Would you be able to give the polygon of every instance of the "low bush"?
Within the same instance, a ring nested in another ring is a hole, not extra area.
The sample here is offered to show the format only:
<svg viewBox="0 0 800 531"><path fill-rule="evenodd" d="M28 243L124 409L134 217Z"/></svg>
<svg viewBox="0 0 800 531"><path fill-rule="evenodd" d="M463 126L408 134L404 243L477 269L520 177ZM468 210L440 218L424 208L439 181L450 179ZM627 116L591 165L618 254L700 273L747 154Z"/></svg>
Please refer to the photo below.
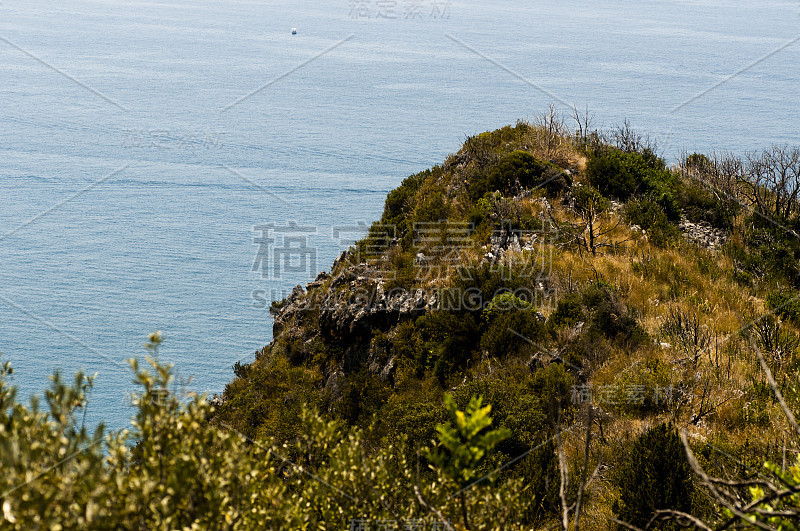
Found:
<svg viewBox="0 0 800 531"><path fill-rule="evenodd" d="M533 501L524 517L525 521L540 522L553 515L559 508L559 488L560 482L555 443L551 439L544 443L522 460L519 466L519 473L529 487Z"/></svg>
<svg viewBox="0 0 800 531"><path fill-rule="evenodd" d="M366 427L373 421L373 417L379 412L391 394L391 388L365 369L349 376L344 384L341 398L332 405L332 412L351 426L359 425Z"/></svg>
<svg viewBox="0 0 800 531"><path fill-rule="evenodd" d="M414 223L426 223L437 222L445 220L449 217L451 210L450 206L446 200L444 190L436 186L431 186L425 193L421 193L419 197L415 208L413 212L412 219ZM410 226L406 225L406 231L413 228L413 224Z"/></svg>
<svg viewBox="0 0 800 531"><path fill-rule="evenodd" d="M579 293L569 295L558 301L556 309L549 317L547 324L550 329L554 329L573 326L579 322L587 320L587 316L583 308L581 297Z"/></svg>
<svg viewBox="0 0 800 531"><path fill-rule="evenodd" d="M456 371L465 369L476 352L480 341L481 327L478 312L434 311L421 316L416 322L419 351L417 366L426 370L432 368L439 382L444 385L450 375Z"/></svg>
<svg viewBox="0 0 800 531"><path fill-rule="evenodd" d="M536 187L542 187L548 195L553 196L569 185L571 181L567 175L559 168L551 163L539 160L526 151L517 150L505 155L494 164L478 172L472 176L468 185L469 198L473 201L477 201L487 193L498 191L504 195L514 195L525 189Z"/></svg>
<svg viewBox="0 0 800 531"><path fill-rule="evenodd" d="M784 290L780 290L769 293L765 299L770 310L783 319L787 320L800 327L800 293Z"/></svg>
<svg viewBox="0 0 800 531"><path fill-rule="evenodd" d="M389 192L385 201L384 210L381 220L382 223L398 226L400 230L406 229L406 223L412 212L416 203L416 195L425 180L431 177L433 174L432 170L425 170L425 171L412 175L403 180L400 186Z"/></svg>
<svg viewBox="0 0 800 531"><path fill-rule="evenodd" d="M251 437L266 433L278 438L291 437L304 404L319 404L321 399L319 390L320 376L316 370L300 366L292 366L286 357L274 353L251 364L244 377L237 377L227 385L223 394L224 402L219 407L219 414L234 428Z"/></svg>
<svg viewBox="0 0 800 531"><path fill-rule="evenodd" d="M588 285L581 291L570 295L559 301L556 310L549 318L547 324L547 328L552 334L559 328L573 326L581 320L585 323L584 329L590 340L592 335L598 335L616 343L631 348L636 348L647 339L647 334L638 322L635 313L621 302L612 288L603 282L595 282Z"/></svg>
<svg viewBox="0 0 800 531"><path fill-rule="evenodd" d="M532 308L532 303L521 299L509 291L505 291L494 296L488 303L483 310L482 316L486 322L490 322L502 314L511 311L528 310Z"/></svg>
<svg viewBox="0 0 800 531"><path fill-rule="evenodd" d="M659 197L664 196L671 197L677 181L676 177L667 169L665 163L647 149L643 153L635 152L626 152L616 148L607 147L593 154L588 163L586 171L591 184L600 190L603 195L624 201L637 194L644 194L653 193Z"/></svg>
<svg viewBox="0 0 800 531"><path fill-rule="evenodd" d="M512 310L499 314L493 318L481 338L480 343L481 350L487 353L491 356L502 357L517 355L522 352L535 352L539 350L530 342L539 343L545 336L545 327L538 314L532 310Z"/></svg>
<svg viewBox="0 0 800 531"><path fill-rule="evenodd" d="M459 308L465 307L480 312L495 297L506 292L512 293L517 298L527 303L532 302L534 298L532 285L533 281L528 270L505 265L485 263L481 265L470 265L460 268L453 281L450 304L460 304Z"/></svg>
<svg viewBox="0 0 800 531"><path fill-rule="evenodd" d="M570 401L573 376L559 364L551 364L532 373L527 367L521 366L505 369L500 374L469 380L455 390L454 395L458 404L465 404L473 394L482 396L493 405L493 411L497 426L509 429L512 434L498 449L511 458L518 456L527 450L540 444L552 431L561 414L562 423L570 414Z"/></svg>
<svg viewBox="0 0 800 531"><path fill-rule="evenodd" d="M687 459L683 446L674 427L666 424L661 424L647 431L637 438L630 451L616 473L616 483L620 491L620 499L612 505L614 511L620 520L640 528L645 528L656 510L670 509L691 513L694 488L692 481L692 471ZM679 529L677 523L665 523L663 529Z"/></svg>
<svg viewBox="0 0 800 531"><path fill-rule="evenodd" d="M662 204L660 204L651 197L647 196L629 201L625 206L623 212L625 218L631 225L637 225L646 231L648 239L651 243L659 247L665 247L679 240L681 233L675 224L671 221Z"/></svg>
<svg viewBox="0 0 800 531"><path fill-rule="evenodd" d="M598 285L598 283L592 283L584 294L584 304L588 307L593 309L588 331L589 334L598 333L620 345L629 348L636 348L649 339L647 334L638 322L635 311L625 305L611 288Z"/></svg>
<svg viewBox="0 0 800 531"><path fill-rule="evenodd" d="M772 222L757 215L752 215L744 222L749 229L746 235L746 247L736 258L740 259L744 269L755 277L760 279L771 276L784 280L794 287L800 287L800 238L791 233L792 227L774 226Z"/></svg>
<svg viewBox="0 0 800 531"><path fill-rule="evenodd" d="M676 195L676 201L686 218L694 222L705 222L715 227L729 231L733 226L734 221L741 208L735 201L712 191L709 187L688 177L680 181Z"/></svg>

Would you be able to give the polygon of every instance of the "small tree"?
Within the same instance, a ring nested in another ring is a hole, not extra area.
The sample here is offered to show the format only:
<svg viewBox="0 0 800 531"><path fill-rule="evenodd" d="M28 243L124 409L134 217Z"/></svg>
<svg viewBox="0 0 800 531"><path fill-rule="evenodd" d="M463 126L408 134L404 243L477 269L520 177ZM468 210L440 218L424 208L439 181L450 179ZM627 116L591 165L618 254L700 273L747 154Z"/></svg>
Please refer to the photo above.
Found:
<svg viewBox="0 0 800 531"><path fill-rule="evenodd" d="M600 248L612 246L605 237L619 226L619 221L614 222L609 215L610 211L610 201L601 194L596 188L586 185L572 186L573 206L574 210L580 219L579 223L560 222L551 216L551 219L558 229L569 236L569 241L577 244L580 249L584 249L595 256Z"/></svg>
<svg viewBox="0 0 800 531"><path fill-rule="evenodd" d="M786 222L796 219L800 213L800 149L776 146L769 149L748 155L745 167L745 173L742 182L745 195L753 204L759 212L765 216Z"/></svg>
<svg viewBox="0 0 800 531"><path fill-rule="evenodd" d="M575 135L575 139L579 146L587 146L590 141L590 135L598 133L593 127L594 113L590 113L587 105L582 112L573 104L571 117L574 121L576 126Z"/></svg>
<svg viewBox="0 0 800 531"><path fill-rule="evenodd" d="M581 217L584 223L584 229L582 233L583 243L586 248L595 256L597 248L601 245L598 241L598 238L610 232L615 226L609 229L602 230L599 226L601 216L609 211L610 207L610 202L604 197L594 187L585 186L581 187L577 187L573 192L576 210Z"/></svg>
<svg viewBox="0 0 800 531"><path fill-rule="evenodd" d="M438 442L436 450L425 450L425 456L439 472L456 483L459 488L459 495L464 527L469 529L469 523L466 505L465 490L472 482L479 478L479 468L487 456L498 444L511 435L509 430L502 428L488 431L492 421L490 416L491 406L482 407L482 397L472 397L465 411L460 411L451 395L445 394L445 404L452 421L437 426Z"/></svg>
<svg viewBox="0 0 800 531"><path fill-rule="evenodd" d="M553 159L558 151L568 130L564 123L563 118L556 109L555 104L550 103L548 110L539 115L535 119L535 124L539 132L539 145L546 158Z"/></svg>

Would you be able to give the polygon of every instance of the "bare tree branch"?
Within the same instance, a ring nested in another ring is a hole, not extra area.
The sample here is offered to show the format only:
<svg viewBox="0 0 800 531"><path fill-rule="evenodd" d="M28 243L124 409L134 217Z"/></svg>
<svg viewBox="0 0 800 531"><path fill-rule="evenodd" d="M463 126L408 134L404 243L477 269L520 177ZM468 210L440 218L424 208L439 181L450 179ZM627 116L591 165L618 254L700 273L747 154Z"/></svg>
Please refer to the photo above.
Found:
<svg viewBox="0 0 800 531"><path fill-rule="evenodd" d="M581 480L578 488L575 511L575 525L574 530L579 531L580 527L580 517L582 505L583 492L586 486L586 477L588 466L589 454L591 438L592 418L593 409L590 403L588 406L587 419L587 429L585 445Z"/></svg>
<svg viewBox="0 0 800 531"><path fill-rule="evenodd" d="M652 525L660 521L671 520L676 520L679 525L688 527L688 525L692 525L704 531L712 531L712 529L699 519L694 516L684 512L675 510L657 510L654 516L645 528L650 529Z"/></svg>
<svg viewBox="0 0 800 531"><path fill-rule="evenodd" d="M560 497L562 508L562 526L564 531L568 531L569 527L569 508L566 497L566 492L568 485L568 472L561 436L560 425L558 425L556 431L556 437L559 461L560 481L559 495Z"/></svg>
<svg viewBox="0 0 800 531"><path fill-rule="evenodd" d="M767 531L774 531L775 528L751 519L738 507L729 501L718 489L716 484L707 474L697 460L689 445L685 429L680 431L680 437L683 444L691 467L701 480L711 492L716 501L723 505L739 518L750 523L754 526Z"/></svg>

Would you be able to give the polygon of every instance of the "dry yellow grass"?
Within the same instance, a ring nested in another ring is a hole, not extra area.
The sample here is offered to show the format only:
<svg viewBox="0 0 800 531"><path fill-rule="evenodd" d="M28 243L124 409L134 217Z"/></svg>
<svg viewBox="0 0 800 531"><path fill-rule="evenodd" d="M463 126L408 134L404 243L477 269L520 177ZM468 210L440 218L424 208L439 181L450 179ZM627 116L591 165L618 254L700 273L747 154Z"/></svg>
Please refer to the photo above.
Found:
<svg viewBox="0 0 800 531"><path fill-rule="evenodd" d="M600 219L602 230L611 229L600 239L609 246L600 247L596 255L570 241L539 243L539 255L551 261L549 270L560 297L599 279L613 286L627 306L634 309L638 321L653 341L632 351L608 343L603 358L585 368L592 387L625 383L654 383L658 377L682 389L681 398L657 415L636 412L634 408L600 406L597 411L603 418L603 437L596 438L592 450L592 461L610 462L619 457L618 452L646 429L666 420L686 429L694 441L706 441L719 448L736 449L747 443L757 456L772 455L782 440L788 426L776 403L755 402L752 397L753 384L762 380L758 363L749 349L741 329L768 311L765 300L767 287L745 287L736 280L734 262L720 252L711 252L684 241L664 249L651 244L641 232L631 230L615 211ZM576 180L582 181L587 159L569 138L552 134L543 124L531 125L521 147L539 159L550 160L563 167L577 169ZM712 337L712 345L694 362L667 337L662 328L673 310L696 316ZM559 224L576 224L581 220L568 208L551 200L549 207L541 190L505 205L521 217ZM612 502L618 495L610 481L601 473L594 481L584 509L584 529L615 529L609 520ZM569 463L580 463L583 441L580 429L564 439ZM461 193L452 193L450 206L464 218L472 205ZM488 249L477 246L460 251L462 262L478 263ZM494 360L482 360L475 369L474 377L495 370ZM454 272L443 267L444 276L433 283L437 286L450 285ZM441 182L419 192L433 197ZM547 316L556 308L544 304L538 309ZM654 375L650 367L660 367L662 372ZM732 240L741 243L735 231Z"/></svg>

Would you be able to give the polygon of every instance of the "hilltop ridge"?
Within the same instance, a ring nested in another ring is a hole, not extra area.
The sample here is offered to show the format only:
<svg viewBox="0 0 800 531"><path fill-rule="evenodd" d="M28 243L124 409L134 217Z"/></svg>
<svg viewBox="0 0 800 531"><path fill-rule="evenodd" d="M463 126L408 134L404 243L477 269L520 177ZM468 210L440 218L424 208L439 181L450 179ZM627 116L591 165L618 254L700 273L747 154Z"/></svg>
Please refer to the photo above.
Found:
<svg viewBox="0 0 800 531"><path fill-rule="evenodd" d="M734 455L776 459L786 425L766 386L751 343L766 351L773 371L788 383L796 371L800 307L794 300L800 280L800 247L792 232L799 224L795 189L774 187L781 163L795 172L800 166L796 151L776 146L744 157L693 154L671 168L656 154L657 147L625 125L607 133L583 125L573 132L551 111L533 123L523 122L467 138L462 148L439 165L411 176L387 196L382 218L373 224L368 235L335 261L330 270L273 305L274 338L249 365L238 365L220 403L218 416L249 436L290 441L303 406L310 403L325 416L369 430L372 445L407 437L411 449L427 445L447 416L444 395L451 392L460 408L476 395L492 405L495 424L512 434L498 448L493 462L505 462L550 439L560 425L584 426L589 407L602 435L591 458L605 469L585 510L599 521L608 522L624 482L616 475L638 434L662 422L688 429L695 441L708 441ZM528 482L539 501L525 519L542 523L555 517L553 461L542 471L525 458L503 474ZM708 496L695 495L692 502L699 513L713 513ZM566 442L571 459L579 459L580 443ZM709 455L709 466L724 468L725 464Z"/></svg>

